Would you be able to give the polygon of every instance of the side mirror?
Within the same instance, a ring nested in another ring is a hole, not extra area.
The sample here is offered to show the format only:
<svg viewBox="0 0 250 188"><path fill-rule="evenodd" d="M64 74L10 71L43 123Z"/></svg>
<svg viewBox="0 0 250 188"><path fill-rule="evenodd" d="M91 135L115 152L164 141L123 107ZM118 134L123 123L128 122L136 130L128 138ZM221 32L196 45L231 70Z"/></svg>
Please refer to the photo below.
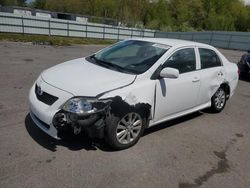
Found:
<svg viewBox="0 0 250 188"><path fill-rule="evenodd" d="M163 68L160 73L160 77L165 78L178 78L179 76L179 70L178 69L166 67L167 68Z"/></svg>

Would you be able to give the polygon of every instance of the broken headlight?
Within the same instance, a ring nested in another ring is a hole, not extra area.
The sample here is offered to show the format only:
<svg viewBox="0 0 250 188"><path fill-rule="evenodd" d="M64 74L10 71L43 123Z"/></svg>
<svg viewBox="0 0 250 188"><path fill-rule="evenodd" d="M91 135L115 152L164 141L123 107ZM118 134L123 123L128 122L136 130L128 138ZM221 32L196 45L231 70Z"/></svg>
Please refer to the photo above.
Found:
<svg viewBox="0 0 250 188"><path fill-rule="evenodd" d="M72 98L65 103L62 107L63 110L71 113L82 114L82 115L87 114L85 115L89 114L96 113L101 111L108 107L112 100L109 99L105 100L91 99L80 97L74 97L76 98Z"/></svg>

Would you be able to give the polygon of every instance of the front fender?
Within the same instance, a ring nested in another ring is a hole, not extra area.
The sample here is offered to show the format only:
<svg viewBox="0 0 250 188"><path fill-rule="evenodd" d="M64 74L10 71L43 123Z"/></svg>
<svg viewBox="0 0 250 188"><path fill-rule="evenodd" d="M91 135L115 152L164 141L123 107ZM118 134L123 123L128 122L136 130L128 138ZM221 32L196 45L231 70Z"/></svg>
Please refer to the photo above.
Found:
<svg viewBox="0 0 250 188"><path fill-rule="evenodd" d="M149 110L148 116L147 118L151 119L154 110L155 96L155 84L156 84L154 80L142 80L140 81L136 81L132 84L126 87L121 88L114 91L112 91L101 96L99 99L111 98L115 98L119 97L123 102L128 104L130 106L135 107L139 105L147 111ZM118 110L123 110L121 105L121 108ZM117 101L116 99L115 102Z"/></svg>

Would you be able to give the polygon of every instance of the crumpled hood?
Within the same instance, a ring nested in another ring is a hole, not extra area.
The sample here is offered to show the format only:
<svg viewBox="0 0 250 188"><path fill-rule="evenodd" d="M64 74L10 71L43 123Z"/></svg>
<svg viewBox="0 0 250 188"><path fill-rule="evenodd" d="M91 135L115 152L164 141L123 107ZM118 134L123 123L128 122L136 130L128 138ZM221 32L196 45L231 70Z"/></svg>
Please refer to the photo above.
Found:
<svg viewBox="0 0 250 188"><path fill-rule="evenodd" d="M82 96L93 97L105 92L119 88L131 84L134 80L136 76L134 75L127 74L112 70L96 65L85 60L85 58L80 58L78 59L72 60L55 66L44 71L41 75L44 81L53 86L61 89L71 93L75 96Z"/></svg>

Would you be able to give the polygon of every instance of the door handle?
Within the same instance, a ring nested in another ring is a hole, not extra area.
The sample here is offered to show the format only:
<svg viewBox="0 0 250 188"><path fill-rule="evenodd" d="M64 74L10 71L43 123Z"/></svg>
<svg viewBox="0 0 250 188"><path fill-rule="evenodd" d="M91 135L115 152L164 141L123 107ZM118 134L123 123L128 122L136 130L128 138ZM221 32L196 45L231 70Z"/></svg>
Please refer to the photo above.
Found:
<svg viewBox="0 0 250 188"><path fill-rule="evenodd" d="M201 80L197 77L194 77L192 81L193 82L199 82Z"/></svg>

